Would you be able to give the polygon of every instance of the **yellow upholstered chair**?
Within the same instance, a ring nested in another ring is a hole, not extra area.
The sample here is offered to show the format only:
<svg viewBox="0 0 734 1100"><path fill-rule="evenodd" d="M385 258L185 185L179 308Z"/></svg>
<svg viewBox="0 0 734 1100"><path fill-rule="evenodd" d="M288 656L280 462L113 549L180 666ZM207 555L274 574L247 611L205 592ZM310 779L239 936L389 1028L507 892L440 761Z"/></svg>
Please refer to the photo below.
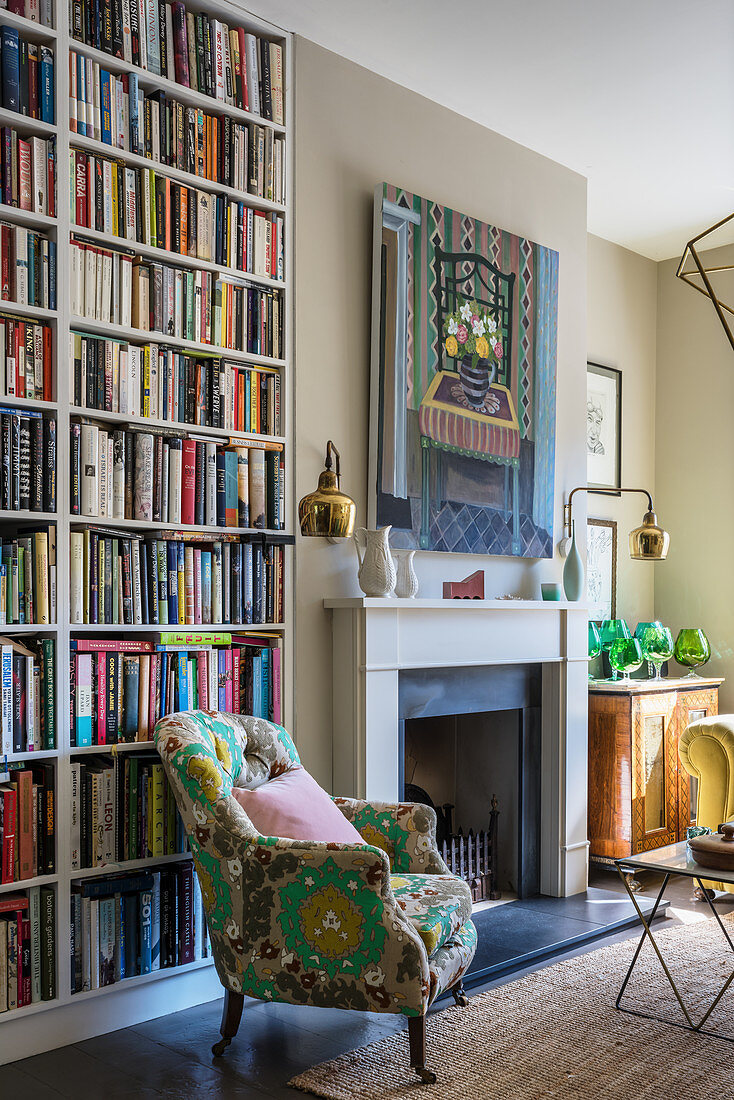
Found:
<svg viewBox="0 0 734 1100"><path fill-rule="evenodd" d="M679 756L684 769L698 781L695 824L708 827L715 831L720 823L734 820L734 715L720 715L702 719L689 725L680 737L679 746ZM734 887L716 882L706 882L709 887L734 893Z"/></svg>

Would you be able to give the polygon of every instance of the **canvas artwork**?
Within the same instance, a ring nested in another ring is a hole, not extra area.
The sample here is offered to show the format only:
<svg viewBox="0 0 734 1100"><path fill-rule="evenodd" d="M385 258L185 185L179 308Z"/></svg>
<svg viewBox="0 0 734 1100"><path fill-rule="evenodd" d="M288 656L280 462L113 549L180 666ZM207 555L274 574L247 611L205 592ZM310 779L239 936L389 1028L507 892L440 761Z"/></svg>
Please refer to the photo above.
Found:
<svg viewBox="0 0 734 1100"><path fill-rule="evenodd" d="M392 545L442 552L548 557L553 554L558 252L389 184L378 188L375 215L375 309L373 341L370 526L393 526Z"/></svg>
<svg viewBox="0 0 734 1100"><path fill-rule="evenodd" d="M589 605L589 618L598 621L616 618L617 525L615 521L589 519L587 523L587 598Z"/></svg>

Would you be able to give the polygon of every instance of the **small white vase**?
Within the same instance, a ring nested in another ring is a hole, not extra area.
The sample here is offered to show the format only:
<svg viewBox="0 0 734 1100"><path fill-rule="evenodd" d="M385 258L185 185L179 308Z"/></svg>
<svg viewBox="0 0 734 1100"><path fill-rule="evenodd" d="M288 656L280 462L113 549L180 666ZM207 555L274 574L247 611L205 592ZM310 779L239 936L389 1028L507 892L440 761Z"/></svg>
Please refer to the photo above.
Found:
<svg viewBox="0 0 734 1100"><path fill-rule="evenodd" d="M419 589L419 584L413 563L415 550L397 550L392 553L397 561L397 576L395 588L395 595L399 598L415 598Z"/></svg>
<svg viewBox="0 0 734 1100"><path fill-rule="evenodd" d="M359 563L358 576L359 586L366 596L380 598L390 596L395 588L396 578L396 571L389 545L390 525L376 530L369 530L359 527L354 532L353 539L356 549Z"/></svg>

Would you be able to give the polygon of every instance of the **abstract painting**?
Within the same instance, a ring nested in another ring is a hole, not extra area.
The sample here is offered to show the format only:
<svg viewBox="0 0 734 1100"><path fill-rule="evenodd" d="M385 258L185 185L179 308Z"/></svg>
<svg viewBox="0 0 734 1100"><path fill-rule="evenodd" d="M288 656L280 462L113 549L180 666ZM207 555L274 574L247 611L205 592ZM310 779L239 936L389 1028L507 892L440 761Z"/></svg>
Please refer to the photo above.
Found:
<svg viewBox="0 0 734 1100"><path fill-rule="evenodd" d="M439 552L546 557L553 554L558 252L392 185L381 184L376 194L370 474L370 526L392 526L391 545Z"/></svg>

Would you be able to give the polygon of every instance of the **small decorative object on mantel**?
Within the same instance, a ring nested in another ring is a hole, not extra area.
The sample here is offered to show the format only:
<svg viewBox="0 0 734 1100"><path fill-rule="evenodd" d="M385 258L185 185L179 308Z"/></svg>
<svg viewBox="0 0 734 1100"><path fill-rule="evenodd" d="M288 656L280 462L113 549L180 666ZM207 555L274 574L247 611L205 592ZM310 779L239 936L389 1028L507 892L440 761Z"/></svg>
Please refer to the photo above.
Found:
<svg viewBox="0 0 734 1100"><path fill-rule="evenodd" d="M394 550L393 555L397 563L397 576L395 588L395 594L398 598L405 599L415 598L419 589L419 582L413 564L415 550Z"/></svg>
<svg viewBox="0 0 734 1100"><path fill-rule="evenodd" d="M463 580L443 583L443 599L471 599L484 600L484 570L478 570Z"/></svg>
<svg viewBox="0 0 734 1100"><path fill-rule="evenodd" d="M358 579L361 590L367 597L383 598L392 595L396 582L396 571L389 544L390 525L374 530L368 530L362 527L355 529L353 537L359 563Z"/></svg>

